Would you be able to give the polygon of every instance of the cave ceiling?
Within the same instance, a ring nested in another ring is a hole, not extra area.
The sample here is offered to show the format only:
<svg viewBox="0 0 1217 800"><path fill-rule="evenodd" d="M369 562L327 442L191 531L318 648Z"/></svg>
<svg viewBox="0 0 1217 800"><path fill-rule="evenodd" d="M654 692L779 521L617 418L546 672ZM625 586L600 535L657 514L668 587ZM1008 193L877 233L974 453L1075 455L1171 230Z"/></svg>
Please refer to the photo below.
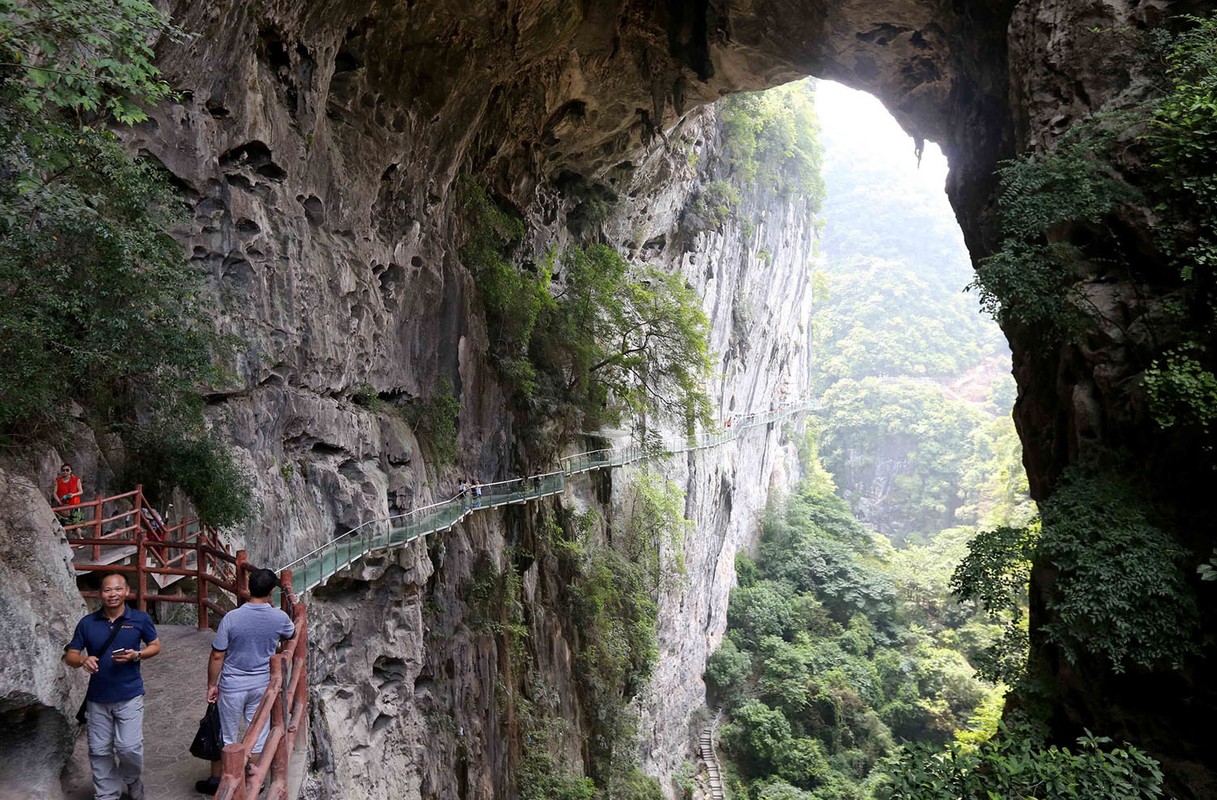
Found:
<svg viewBox="0 0 1217 800"><path fill-rule="evenodd" d="M957 207L983 207L992 188L985 176L1009 146L1005 30L1012 2L934 2L930 0L764 0L637 2L546 2L313 0L307 3L221 6L180 2L174 12L186 30L197 32L190 45L165 61L168 77L208 92L207 105L227 114L236 102L256 102L275 92L305 136L327 134L378 153L395 149L378 145L395 131L410 133L411 146L439 166L438 180L451 180L459 164L496 169L521 201L537 180L567 170L591 178L626 162L687 110L732 92L769 87L812 74L877 94L911 135L940 143L955 169L951 192ZM248 74L231 66L253 56L269 91L251 94L237 82ZM974 249L981 245L982 213L963 225Z"/></svg>

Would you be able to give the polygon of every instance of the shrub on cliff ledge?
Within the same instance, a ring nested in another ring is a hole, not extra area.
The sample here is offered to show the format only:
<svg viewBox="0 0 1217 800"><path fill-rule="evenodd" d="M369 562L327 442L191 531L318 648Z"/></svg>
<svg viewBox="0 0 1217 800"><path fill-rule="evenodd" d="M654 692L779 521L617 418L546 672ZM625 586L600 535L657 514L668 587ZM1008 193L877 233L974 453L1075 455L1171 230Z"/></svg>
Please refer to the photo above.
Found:
<svg viewBox="0 0 1217 800"><path fill-rule="evenodd" d="M772 194L778 197L800 196L810 200L815 212L826 194L820 169L822 157L821 147L817 139L818 123L814 109L812 85L809 81L801 81L766 91L733 95L722 102L720 107L727 157L735 172L733 182L760 194Z"/></svg>

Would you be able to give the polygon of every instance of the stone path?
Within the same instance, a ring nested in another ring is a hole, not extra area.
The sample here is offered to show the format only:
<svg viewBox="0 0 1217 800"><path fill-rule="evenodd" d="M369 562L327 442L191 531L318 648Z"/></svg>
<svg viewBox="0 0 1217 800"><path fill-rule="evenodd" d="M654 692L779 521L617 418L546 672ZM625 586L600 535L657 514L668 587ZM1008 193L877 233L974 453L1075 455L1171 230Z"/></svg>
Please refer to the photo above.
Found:
<svg viewBox="0 0 1217 800"><path fill-rule="evenodd" d="M145 765L144 779L147 800L201 800L202 796L194 790L195 781L208 775L209 764L189 755L189 747L205 710L206 668L213 631L198 631L194 626L158 625L162 646L162 654L141 667L146 690L144 730ZM64 780L65 796L68 800L93 800L85 732L82 725Z"/></svg>
<svg viewBox="0 0 1217 800"><path fill-rule="evenodd" d="M721 777L721 770L714 745L715 722L703 730L699 738L699 752L707 770L711 800L725 800L725 796L723 784Z"/></svg>

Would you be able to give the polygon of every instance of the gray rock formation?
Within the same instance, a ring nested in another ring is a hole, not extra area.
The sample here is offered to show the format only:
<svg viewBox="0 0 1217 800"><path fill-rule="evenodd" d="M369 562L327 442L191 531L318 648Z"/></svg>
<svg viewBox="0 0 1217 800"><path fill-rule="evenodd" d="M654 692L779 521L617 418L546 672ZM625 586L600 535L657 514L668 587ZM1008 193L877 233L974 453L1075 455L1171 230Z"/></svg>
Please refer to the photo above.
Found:
<svg viewBox="0 0 1217 800"><path fill-rule="evenodd" d="M62 531L38 488L18 474L0 468L0 573L4 596L0 604L0 694L0 798L52 800L62 795L58 777L71 751L77 727L75 714L83 698L87 682L83 675L66 667L61 660L64 645L70 642L76 623L87 610L77 591L70 564L70 551L62 539Z"/></svg>

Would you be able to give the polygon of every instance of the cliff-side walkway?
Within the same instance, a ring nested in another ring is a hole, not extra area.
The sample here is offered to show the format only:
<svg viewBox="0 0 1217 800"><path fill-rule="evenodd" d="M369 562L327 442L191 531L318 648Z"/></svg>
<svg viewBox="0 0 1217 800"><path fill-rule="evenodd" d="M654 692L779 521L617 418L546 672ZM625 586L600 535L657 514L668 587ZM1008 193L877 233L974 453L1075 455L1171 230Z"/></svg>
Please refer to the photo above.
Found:
<svg viewBox="0 0 1217 800"><path fill-rule="evenodd" d="M144 729L145 770L144 779L147 800L199 800L202 796L194 790L194 782L209 775L209 764L190 755L189 748L206 708L206 672L213 632L209 630L200 631L195 626L159 625L158 632L162 645L162 654L141 666L146 691ZM66 800L92 800L93 796L85 730L81 725L72 759L67 768L64 784Z"/></svg>

